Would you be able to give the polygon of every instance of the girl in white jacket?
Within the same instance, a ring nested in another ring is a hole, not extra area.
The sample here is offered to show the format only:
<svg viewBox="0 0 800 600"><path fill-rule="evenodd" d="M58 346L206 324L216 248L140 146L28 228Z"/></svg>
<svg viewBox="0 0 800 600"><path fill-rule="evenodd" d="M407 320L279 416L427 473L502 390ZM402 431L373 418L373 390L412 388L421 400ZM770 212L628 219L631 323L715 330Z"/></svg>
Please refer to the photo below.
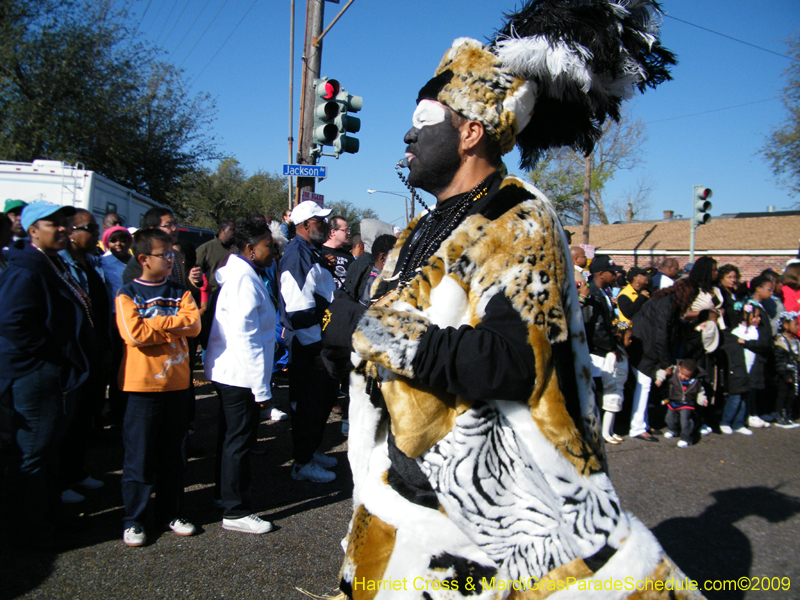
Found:
<svg viewBox="0 0 800 600"><path fill-rule="evenodd" d="M250 460L259 421L259 405L271 399L271 379L275 341L276 309L266 287L264 269L270 267L276 255L276 251L270 229L263 221L250 217L236 223L235 239L238 253L230 256L226 265L216 272L216 278L221 287L216 302L204 365L206 377L213 382L220 400L216 488L223 510L223 529L258 534L272 531L273 525L253 514L251 503L251 479Z"/></svg>
<svg viewBox="0 0 800 600"><path fill-rule="evenodd" d="M616 320L612 323L617 341L617 347L614 352L610 352L606 355L602 370L603 396L603 404L604 414L602 428L604 438L607 444L620 444L623 438L613 432L616 413L621 412L624 396L624 387L629 373L629 363L626 348L632 344L632 324L622 320Z"/></svg>

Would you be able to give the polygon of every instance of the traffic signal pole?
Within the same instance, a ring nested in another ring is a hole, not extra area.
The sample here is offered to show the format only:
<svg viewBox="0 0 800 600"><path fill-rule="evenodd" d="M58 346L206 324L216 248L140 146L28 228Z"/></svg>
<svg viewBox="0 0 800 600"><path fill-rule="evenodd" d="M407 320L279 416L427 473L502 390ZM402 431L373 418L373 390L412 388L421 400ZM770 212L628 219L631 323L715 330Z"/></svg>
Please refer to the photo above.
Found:
<svg viewBox="0 0 800 600"><path fill-rule="evenodd" d="M311 153L313 142L313 130L314 120L313 113L315 104L314 89L314 81L320 77L322 49L322 44L319 38L323 30L324 0L307 0L305 37L304 44L301 103L300 116L300 131L297 162L302 165L316 165L316 159ZM315 192L315 177L297 177L297 193L295 205L298 201L302 191Z"/></svg>

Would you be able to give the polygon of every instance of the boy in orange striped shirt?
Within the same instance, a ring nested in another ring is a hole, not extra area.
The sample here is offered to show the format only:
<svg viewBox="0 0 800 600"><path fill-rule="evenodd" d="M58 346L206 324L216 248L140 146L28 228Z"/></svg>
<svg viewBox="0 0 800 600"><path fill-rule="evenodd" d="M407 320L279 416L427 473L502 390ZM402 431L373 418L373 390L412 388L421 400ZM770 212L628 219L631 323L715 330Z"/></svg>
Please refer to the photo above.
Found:
<svg viewBox="0 0 800 600"><path fill-rule="evenodd" d="M134 257L142 266L142 276L119 289L116 301L117 325L125 345L119 376L119 387L129 394L123 425L124 458L122 480L122 491L125 508L123 541L130 546L142 546L147 541L142 522L151 493L155 489L155 522L166 526L179 535L193 535L195 527L180 516L185 466L185 444L188 427L189 391L191 372L187 338L198 336L201 327L198 309L190 293L180 284L166 279L172 270L174 258L170 236L158 229L148 229L135 232L132 249Z"/></svg>

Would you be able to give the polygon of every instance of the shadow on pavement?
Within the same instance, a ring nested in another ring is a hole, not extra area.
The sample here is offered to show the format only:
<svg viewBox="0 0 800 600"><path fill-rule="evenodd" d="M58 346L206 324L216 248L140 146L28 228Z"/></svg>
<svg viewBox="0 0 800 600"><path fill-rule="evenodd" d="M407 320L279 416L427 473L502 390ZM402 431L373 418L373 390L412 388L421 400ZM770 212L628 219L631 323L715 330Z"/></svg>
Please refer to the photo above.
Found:
<svg viewBox="0 0 800 600"><path fill-rule="evenodd" d="M753 550L747 536L737 527L737 523L751 516L761 517L774 524L787 521L800 512L800 500L774 489L760 486L711 492L711 496L717 501L696 517L683 517L666 520L652 529L669 556L680 556L683 571L702 586L704 581L711 582L737 580L743 577L755 577L767 574L752 573ZM745 591L723 591L703 591L707 598L738 600L745 598ZM763 592L752 591L762 597Z"/></svg>

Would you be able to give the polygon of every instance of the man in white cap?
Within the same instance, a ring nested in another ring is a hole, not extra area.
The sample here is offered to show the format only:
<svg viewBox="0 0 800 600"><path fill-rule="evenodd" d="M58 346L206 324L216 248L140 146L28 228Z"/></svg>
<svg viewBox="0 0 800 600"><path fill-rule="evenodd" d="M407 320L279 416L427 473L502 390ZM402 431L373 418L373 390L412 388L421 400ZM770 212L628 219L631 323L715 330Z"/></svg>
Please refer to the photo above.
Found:
<svg viewBox="0 0 800 600"><path fill-rule="evenodd" d="M335 402L339 382L328 375L321 362L321 323L324 312L332 301L335 285L333 277L320 251L322 244L328 239L329 225L324 219L332 212L311 201L300 202L292 211L291 218L296 227L296 235L288 245L280 262L280 322L286 329L287 344L290 349L290 363L289 374L294 464L291 473L292 478L320 483L332 481L336 475L329 469L337 465L336 459L318 452L329 413Z"/></svg>

